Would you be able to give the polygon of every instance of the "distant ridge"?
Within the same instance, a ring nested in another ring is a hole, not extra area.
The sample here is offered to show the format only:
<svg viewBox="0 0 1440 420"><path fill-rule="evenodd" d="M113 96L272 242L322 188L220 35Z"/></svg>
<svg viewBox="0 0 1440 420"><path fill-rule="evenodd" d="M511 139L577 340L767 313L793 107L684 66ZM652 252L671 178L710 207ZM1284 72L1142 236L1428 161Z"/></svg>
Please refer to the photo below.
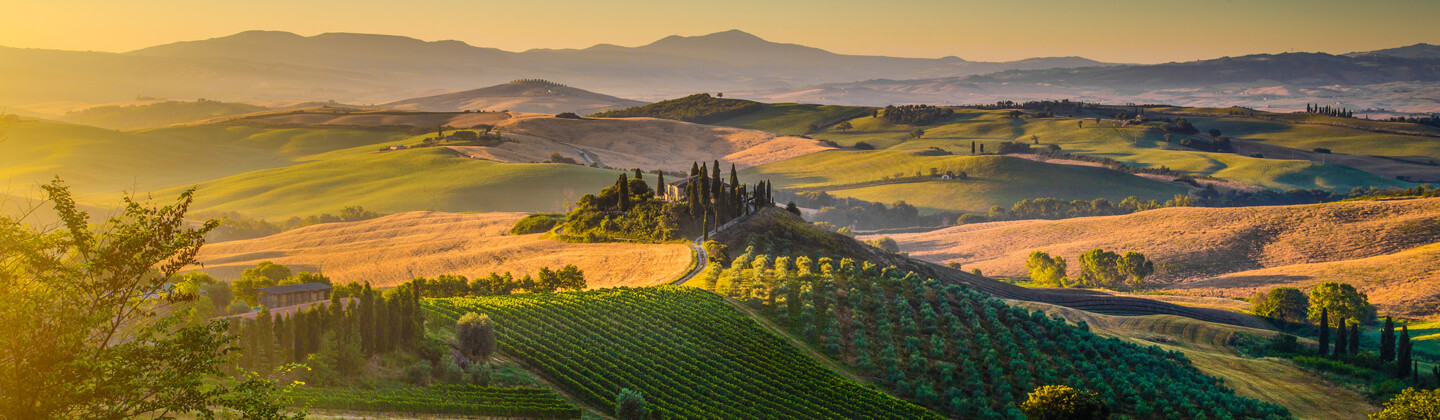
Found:
<svg viewBox="0 0 1440 420"><path fill-rule="evenodd" d="M448 111L477 110L482 111L497 111L506 110L518 112L557 114L564 112L587 114L613 109L627 108L645 104L644 102L596 93L541 79L518 79L507 83L476 89L431 96L408 99L381 104L382 107L407 110Z"/></svg>

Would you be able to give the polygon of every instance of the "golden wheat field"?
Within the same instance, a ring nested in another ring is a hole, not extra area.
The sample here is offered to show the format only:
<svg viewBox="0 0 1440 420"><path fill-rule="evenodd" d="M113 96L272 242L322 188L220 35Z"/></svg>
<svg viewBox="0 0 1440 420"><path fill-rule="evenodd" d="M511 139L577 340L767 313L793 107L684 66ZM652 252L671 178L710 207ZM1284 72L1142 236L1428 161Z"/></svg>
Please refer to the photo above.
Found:
<svg viewBox="0 0 1440 420"><path fill-rule="evenodd" d="M524 213L459 214L432 212L407 212L365 221L316 225L257 239L210 244L203 247L199 257L205 271L224 279L237 278L242 270L266 260L291 267L295 271L321 271L335 282L368 282L379 287L392 286L419 276L431 277L442 274L459 274L472 277L507 271L520 275L536 273L542 266L557 269L566 264L574 264L584 270L589 288L660 285L675 279L687 271L692 260L690 247L680 244L644 245L622 244L572 244L541 238L540 234L512 236L507 232Z"/></svg>
<svg viewBox="0 0 1440 420"><path fill-rule="evenodd" d="M1095 247L1118 252L1137 251L1155 261L1157 270L1151 281L1160 282L1163 288L1198 295L1224 297L1248 297L1256 291L1280 285L1304 286L1326 281L1352 282L1383 310L1415 316L1434 316L1440 293L1440 272L1432 269L1435 249L1425 246L1440 242L1440 199L1426 199L1348 202L1310 205L1234 208L1166 208L1127 215L1053 220L1027 220L967 225L927 232L890 235L909 255L936 262L960 262L966 269L979 268L987 275L1021 277L1028 274L1023 262L1031 251L1044 251L1070 260L1072 276L1078 266L1078 255Z"/></svg>

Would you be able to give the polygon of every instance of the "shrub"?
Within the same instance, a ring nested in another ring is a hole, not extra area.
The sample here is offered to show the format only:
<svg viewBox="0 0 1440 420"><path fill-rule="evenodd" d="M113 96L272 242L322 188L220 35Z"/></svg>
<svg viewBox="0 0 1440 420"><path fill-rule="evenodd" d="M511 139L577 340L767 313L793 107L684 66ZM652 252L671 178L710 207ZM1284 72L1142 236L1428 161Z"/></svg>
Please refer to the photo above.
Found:
<svg viewBox="0 0 1440 420"><path fill-rule="evenodd" d="M620 391L616 398L616 402L615 413L616 417L622 420L642 420L648 418L648 408L643 393L625 388Z"/></svg>
<svg viewBox="0 0 1440 420"><path fill-rule="evenodd" d="M456 338L461 353L473 360L482 363L490 358L496 348L495 331L494 324L488 315L483 315L472 312L464 315L457 321Z"/></svg>
<svg viewBox="0 0 1440 420"><path fill-rule="evenodd" d="M422 386L428 385L430 381L432 370L431 363L425 360L421 360L409 366L404 369L404 377L405 381L413 385Z"/></svg>
<svg viewBox="0 0 1440 420"><path fill-rule="evenodd" d="M872 145L866 142L861 141L854 144L853 148L857 150L875 150L876 148Z"/></svg>
<svg viewBox="0 0 1440 420"><path fill-rule="evenodd" d="M564 221L564 216L558 214L542 213L525 216L517 221L510 231L511 235L518 235L540 233L544 233L554 228L554 226Z"/></svg>
<svg viewBox="0 0 1440 420"><path fill-rule="evenodd" d="M1065 385L1049 385L1039 387L1028 394L1028 398L1020 407L1022 412L1031 420L1103 420L1109 418L1110 410L1098 394L1086 391L1079 391Z"/></svg>
<svg viewBox="0 0 1440 420"><path fill-rule="evenodd" d="M573 112L561 112L563 113L556 114L556 118L571 119L584 119Z"/></svg>
<svg viewBox="0 0 1440 420"><path fill-rule="evenodd" d="M1408 388L1392 399L1384 404L1385 409L1368 417L1372 420L1398 420L1421 419L1440 419L1440 389L1424 390L1417 390L1413 388Z"/></svg>

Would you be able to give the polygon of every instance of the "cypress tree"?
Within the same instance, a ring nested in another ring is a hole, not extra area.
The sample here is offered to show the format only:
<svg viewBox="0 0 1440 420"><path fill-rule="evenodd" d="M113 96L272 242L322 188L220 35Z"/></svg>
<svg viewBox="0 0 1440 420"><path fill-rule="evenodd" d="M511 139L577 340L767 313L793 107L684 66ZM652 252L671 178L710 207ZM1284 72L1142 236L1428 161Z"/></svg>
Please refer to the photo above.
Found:
<svg viewBox="0 0 1440 420"><path fill-rule="evenodd" d="M972 141L972 145L971 150L972 155L976 154L976 142L974 141Z"/></svg>
<svg viewBox="0 0 1440 420"><path fill-rule="evenodd" d="M1346 328L1346 321L1342 318L1336 317L1335 345L1333 351L1332 356L1338 358L1344 355L1348 350L1347 340L1348 332Z"/></svg>
<svg viewBox="0 0 1440 420"><path fill-rule="evenodd" d="M693 162L692 160L692 167L690 171L690 176L695 176L699 175L700 171L699 169L698 162Z"/></svg>
<svg viewBox="0 0 1440 420"><path fill-rule="evenodd" d="M1349 341L1347 341L1349 348L1348 354L1354 355L1359 353L1360 347L1359 321L1357 320L1351 325Z"/></svg>
<svg viewBox="0 0 1440 420"><path fill-rule="evenodd" d="M628 180L626 174L621 173L617 181L617 192L619 196L618 205L620 211L624 212L629 210L630 206L630 195L628 185Z"/></svg>
<svg viewBox="0 0 1440 420"><path fill-rule="evenodd" d="M1382 363L1389 363L1394 361L1396 356L1394 324L1393 319L1387 315L1380 337L1380 360Z"/></svg>
<svg viewBox="0 0 1440 420"><path fill-rule="evenodd" d="M368 281L365 283L359 298L360 302L360 335L362 352L367 355L373 355L374 333L374 318L372 290Z"/></svg>
<svg viewBox="0 0 1440 420"><path fill-rule="evenodd" d="M668 189L665 183L664 178L663 171L657 173L657 178L656 191L657 195L664 197L668 196Z"/></svg>
<svg viewBox="0 0 1440 420"><path fill-rule="evenodd" d="M635 168L634 171L634 179L638 180L642 180L643 179L642 174L642 172L640 168Z"/></svg>
<svg viewBox="0 0 1440 420"><path fill-rule="evenodd" d="M1329 354L1329 346L1330 334L1328 318L1328 308L1322 308L1322 312L1319 323L1320 329L1318 341L1318 354L1321 356L1325 356Z"/></svg>
<svg viewBox="0 0 1440 420"><path fill-rule="evenodd" d="M702 210L709 207L711 203L711 193L710 178L708 172L708 167L702 165L697 180L699 182L700 198L700 203L702 207Z"/></svg>
<svg viewBox="0 0 1440 420"><path fill-rule="evenodd" d="M1411 351L1411 346L1410 337L1408 333L1408 326L1402 326L1401 333L1396 343L1397 351L1396 376L1403 379L1410 374L1409 370L1412 368Z"/></svg>
<svg viewBox="0 0 1440 420"><path fill-rule="evenodd" d="M712 195L718 201L723 190L722 175L723 175L718 160L714 160L713 163L713 168L711 185L712 189Z"/></svg>

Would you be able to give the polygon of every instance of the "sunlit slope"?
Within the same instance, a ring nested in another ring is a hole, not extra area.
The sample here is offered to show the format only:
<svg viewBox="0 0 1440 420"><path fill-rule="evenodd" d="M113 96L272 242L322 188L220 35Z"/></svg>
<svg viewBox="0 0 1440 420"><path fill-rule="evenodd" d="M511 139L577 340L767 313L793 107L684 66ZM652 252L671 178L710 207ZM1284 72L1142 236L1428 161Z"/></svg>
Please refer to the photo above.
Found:
<svg viewBox="0 0 1440 420"><path fill-rule="evenodd" d="M741 116L716 122L713 125L759 130L788 135L804 135L811 132L812 125L824 126L871 113L871 108L846 106L785 103L766 104L758 111Z"/></svg>
<svg viewBox="0 0 1440 420"><path fill-rule="evenodd" d="M147 191L189 184L258 169L286 166L318 153L402 139L407 135L381 131L341 129L261 129L257 128L208 126L124 132L79 125L39 121L24 121L9 125L6 141L0 142L0 176L13 186L46 181L58 175L82 194L97 193L113 194L120 190Z"/></svg>
<svg viewBox="0 0 1440 420"><path fill-rule="evenodd" d="M130 130L165 127L169 125L225 116L264 111L265 107L247 104L200 100L201 101L169 101L99 106L68 113L62 119L70 122L118 130Z"/></svg>
<svg viewBox="0 0 1440 420"><path fill-rule="evenodd" d="M1267 339L1276 332L1207 322L1171 315L1119 316L1105 315L1042 303L1011 301L1010 303L1029 309L1041 310L1053 316L1060 316L1072 322L1085 321L1094 333L1108 337L1116 337L1145 346L1156 345L1167 351L1182 351L1201 372L1225 379L1225 385L1235 390L1237 394L1284 406L1296 417L1308 419L1365 419L1365 413L1376 411L1363 397L1352 390L1331 385L1322 379L1283 359L1246 357L1228 346L1242 335L1248 335L1257 339Z"/></svg>
<svg viewBox="0 0 1440 420"><path fill-rule="evenodd" d="M1073 262L1080 254L1093 248L1140 252L1156 262L1156 272L1152 279L1167 289L1192 294L1247 298L1256 291L1277 286L1307 286L1328 280L1355 283L1382 311L1433 317L1435 301L1440 298L1440 277L1426 259L1434 254L1433 244L1440 242L1440 199L1428 199L1331 203L1312 205L1232 208L1166 208L1127 215L1053 220L1030 220L966 225L928 232L891 235L909 255L934 262L958 262L991 275L1025 277L1025 257L1033 251L1045 251Z"/></svg>
<svg viewBox="0 0 1440 420"><path fill-rule="evenodd" d="M196 211L236 211L248 216L274 220L337 211L347 206L362 206L369 210L387 213L422 210L453 212L527 211L560 211L569 202L614 183L620 172L565 164L526 164L502 163L468 158L446 148L426 148L381 152L366 148L321 155L322 159L286 167L253 171L204 182L198 185Z"/></svg>
<svg viewBox="0 0 1440 420"><path fill-rule="evenodd" d="M1345 190L1358 186L1380 186L1403 185L1397 181L1339 165L1299 160L1263 159L1240 154L1203 152L1164 142L1163 132L1138 126L1123 127L1116 120L1106 120L1097 124L1094 119L1046 118L1011 118L1003 111L958 110L954 116L931 125L920 127L892 124L867 116L851 120L853 129L842 131L834 127L810 136L849 146L862 141L876 147L894 150L920 150L936 147L958 154L969 155L972 143L992 153L997 150L1000 142L1019 141L1043 149L1053 144L1061 147L1064 152L1107 157L1139 167L1159 167L1269 188L1322 188ZM1356 130L1337 127L1287 124L1280 124L1300 132L1319 137L1352 138L1357 149L1373 150L1366 154L1382 154L1385 149L1370 149L1362 144L1393 144L1401 137L1405 144L1436 144L1433 138L1387 135L1370 135L1355 137ZM1262 135L1227 126L1220 128L1225 135L1261 139ZM1425 150L1422 146L1389 149L1404 155L1413 155ZM1203 131L1212 128L1208 121L1198 121L1194 124ZM911 133L917 129L925 130L922 137L914 140ZM1176 143L1181 138L1195 136L1171 135Z"/></svg>
<svg viewBox="0 0 1440 420"><path fill-rule="evenodd" d="M430 212L407 212L365 221L316 225L261 238L206 244L198 258L204 266L201 270L225 279L237 278L243 270L266 260L288 266L297 271L321 271L336 282L368 282L379 287L394 286L418 276L432 277L443 274L458 274L473 278L495 272L512 272L517 276L536 273L542 267L556 269L572 263L584 271L590 288L657 285L672 281L688 270L692 259L690 248L682 244L575 244L540 238L541 234L512 236L507 233L523 213L462 214Z"/></svg>
<svg viewBox="0 0 1440 420"><path fill-rule="evenodd" d="M1007 207L1022 199L1040 197L1088 200L1103 196L1117 202L1131 195L1146 199L1165 200L1186 192L1188 188L1181 184L1164 182L1097 167L1049 164L1008 156L925 156L905 152L883 151L828 151L798 157L741 171L744 179L769 179L777 189L804 190L824 190L833 195L886 203L902 200L930 211L939 210L985 212L992 204ZM939 174L964 172L969 178L946 180L929 177L933 168Z"/></svg>

